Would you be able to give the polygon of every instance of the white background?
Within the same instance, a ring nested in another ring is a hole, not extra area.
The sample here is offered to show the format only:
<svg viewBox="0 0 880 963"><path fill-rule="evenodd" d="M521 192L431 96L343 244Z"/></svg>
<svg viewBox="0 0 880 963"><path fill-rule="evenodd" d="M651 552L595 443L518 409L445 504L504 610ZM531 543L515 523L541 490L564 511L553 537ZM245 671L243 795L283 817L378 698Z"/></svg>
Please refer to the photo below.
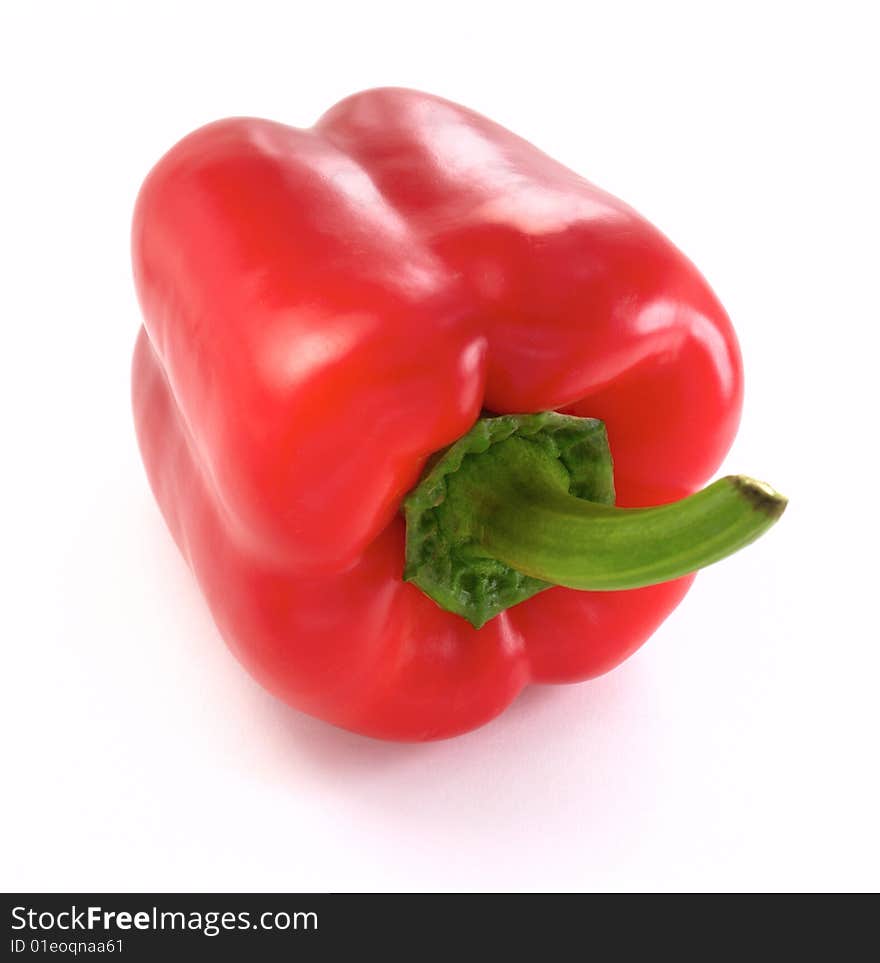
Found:
<svg viewBox="0 0 880 963"><path fill-rule="evenodd" d="M0 156L0 332L2 336L2 583L3 887L36 890L874 889L878 887L878 656L877 511L878 192L876 31L868 21L872 4L388 3L5 3L0 28L3 150ZM703 574L685 602L635 658L593 684L529 691L501 719L468 737L426 746L384 744L332 729L266 697L228 655L153 502L134 441L128 398L129 357L139 323L128 261L129 216L139 183L157 157L191 128L227 114L255 114L306 126L339 97L380 83L419 87L464 102L512 128L647 214L697 262L728 307L740 334L748 378L744 423L724 469L766 477L792 498L787 516L759 545Z"/></svg>

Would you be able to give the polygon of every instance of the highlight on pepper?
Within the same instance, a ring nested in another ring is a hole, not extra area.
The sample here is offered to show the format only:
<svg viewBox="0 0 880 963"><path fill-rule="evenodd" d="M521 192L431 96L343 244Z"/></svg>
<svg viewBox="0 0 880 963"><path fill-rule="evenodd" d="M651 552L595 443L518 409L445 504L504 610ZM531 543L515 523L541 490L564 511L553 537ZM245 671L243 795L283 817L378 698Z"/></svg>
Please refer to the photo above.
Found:
<svg viewBox="0 0 880 963"><path fill-rule="evenodd" d="M779 520L787 501L767 484L738 474L709 483L735 436L742 402L742 360L731 320L693 263L637 212L483 116L439 97L387 87L355 94L333 107L307 130L246 116L217 121L186 136L157 162L140 189L132 229L133 269L144 320L132 360L132 398L139 445L156 500L231 650L259 682L290 705L342 727L379 738L417 741L463 734L499 715L528 683L580 681L607 672L642 644L685 596L696 572L749 544Z"/></svg>

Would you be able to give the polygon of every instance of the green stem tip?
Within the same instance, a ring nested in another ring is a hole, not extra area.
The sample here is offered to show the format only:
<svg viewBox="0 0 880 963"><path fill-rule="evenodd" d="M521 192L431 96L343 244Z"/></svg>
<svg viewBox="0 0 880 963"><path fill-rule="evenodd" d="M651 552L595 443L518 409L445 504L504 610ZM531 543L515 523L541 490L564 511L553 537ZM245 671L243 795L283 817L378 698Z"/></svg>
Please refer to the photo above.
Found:
<svg viewBox="0 0 880 963"><path fill-rule="evenodd" d="M613 469L604 425L596 420L547 412L535 415L509 415L483 419L435 461L406 501L407 535L405 578L416 584L445 609L457 613L478 627L505 609L553 585L586 590L625 590L669 581L719 561L755 540L775 523L785 509L786 499L766 484L744 476L727 476L679 502L647 508L614 508Z"/></svg>

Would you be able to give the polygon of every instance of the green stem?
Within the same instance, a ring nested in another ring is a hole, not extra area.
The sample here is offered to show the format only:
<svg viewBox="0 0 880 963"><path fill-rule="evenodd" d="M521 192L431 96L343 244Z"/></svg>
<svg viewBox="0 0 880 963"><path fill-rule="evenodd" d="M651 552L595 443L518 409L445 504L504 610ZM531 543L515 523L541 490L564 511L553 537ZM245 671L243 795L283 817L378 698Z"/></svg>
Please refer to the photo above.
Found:
<svg viewBox="0 0 880 963"><path fill-rule="evenodd" d="M523 573L553 584L584 590L620 590L648 586L680 577L719 561L751 543L772 526L785 509L786 500L767 485L744 476L727 476L680 502L650 508L624 509L595 504L554 489L525 484L512 487L503 503L493 505L479 519L480 542L491 555Z"/></svg>
<svg viewBox="0 0 880 963"><path fill-rule="evenodd" d="M406 501L407 535L405 576L444 608L460 615L478 627L502 611L553 585L586 590L626 590L672 580L723 559L756 539L776 522L787 501L770 487L745 476L729 476L674 504L628 509L614 507L613 469L604 424L595 420L546 412L532 415L509 415L485 418L434 461Z"/></svg>

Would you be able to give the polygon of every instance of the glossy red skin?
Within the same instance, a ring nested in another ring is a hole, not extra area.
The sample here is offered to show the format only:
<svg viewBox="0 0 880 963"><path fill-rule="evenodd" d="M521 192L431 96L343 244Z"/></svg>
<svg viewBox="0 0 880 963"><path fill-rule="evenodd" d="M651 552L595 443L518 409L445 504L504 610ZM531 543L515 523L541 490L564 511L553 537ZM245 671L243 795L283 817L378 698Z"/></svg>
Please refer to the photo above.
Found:
<svg viewBox="0 0 880 963"><path fill-rule="evenodd" d="M335 106L309 131L248 117L222 120L188 135L158 162L141 189L133 224L133 267L145 321L134 352L133 399L139 443L156 498L230 648L262 685L295 707L349 729L386 739L423 740L452 736L483 724L503 710L528 682L569 682L603 674L631 654L681 600L692 578L633 591L597 593L551 588L475 629L402 581L404 530L399 508L429 455L466 433L484 407L498 413L560 409L604 419L609 430L620 505L653 505L694 491L715 471L735 435L743 393L740 355L729 319L697 270L663 235L628 207L481 115L435 97L396 88L359 93Z"/></svg>

